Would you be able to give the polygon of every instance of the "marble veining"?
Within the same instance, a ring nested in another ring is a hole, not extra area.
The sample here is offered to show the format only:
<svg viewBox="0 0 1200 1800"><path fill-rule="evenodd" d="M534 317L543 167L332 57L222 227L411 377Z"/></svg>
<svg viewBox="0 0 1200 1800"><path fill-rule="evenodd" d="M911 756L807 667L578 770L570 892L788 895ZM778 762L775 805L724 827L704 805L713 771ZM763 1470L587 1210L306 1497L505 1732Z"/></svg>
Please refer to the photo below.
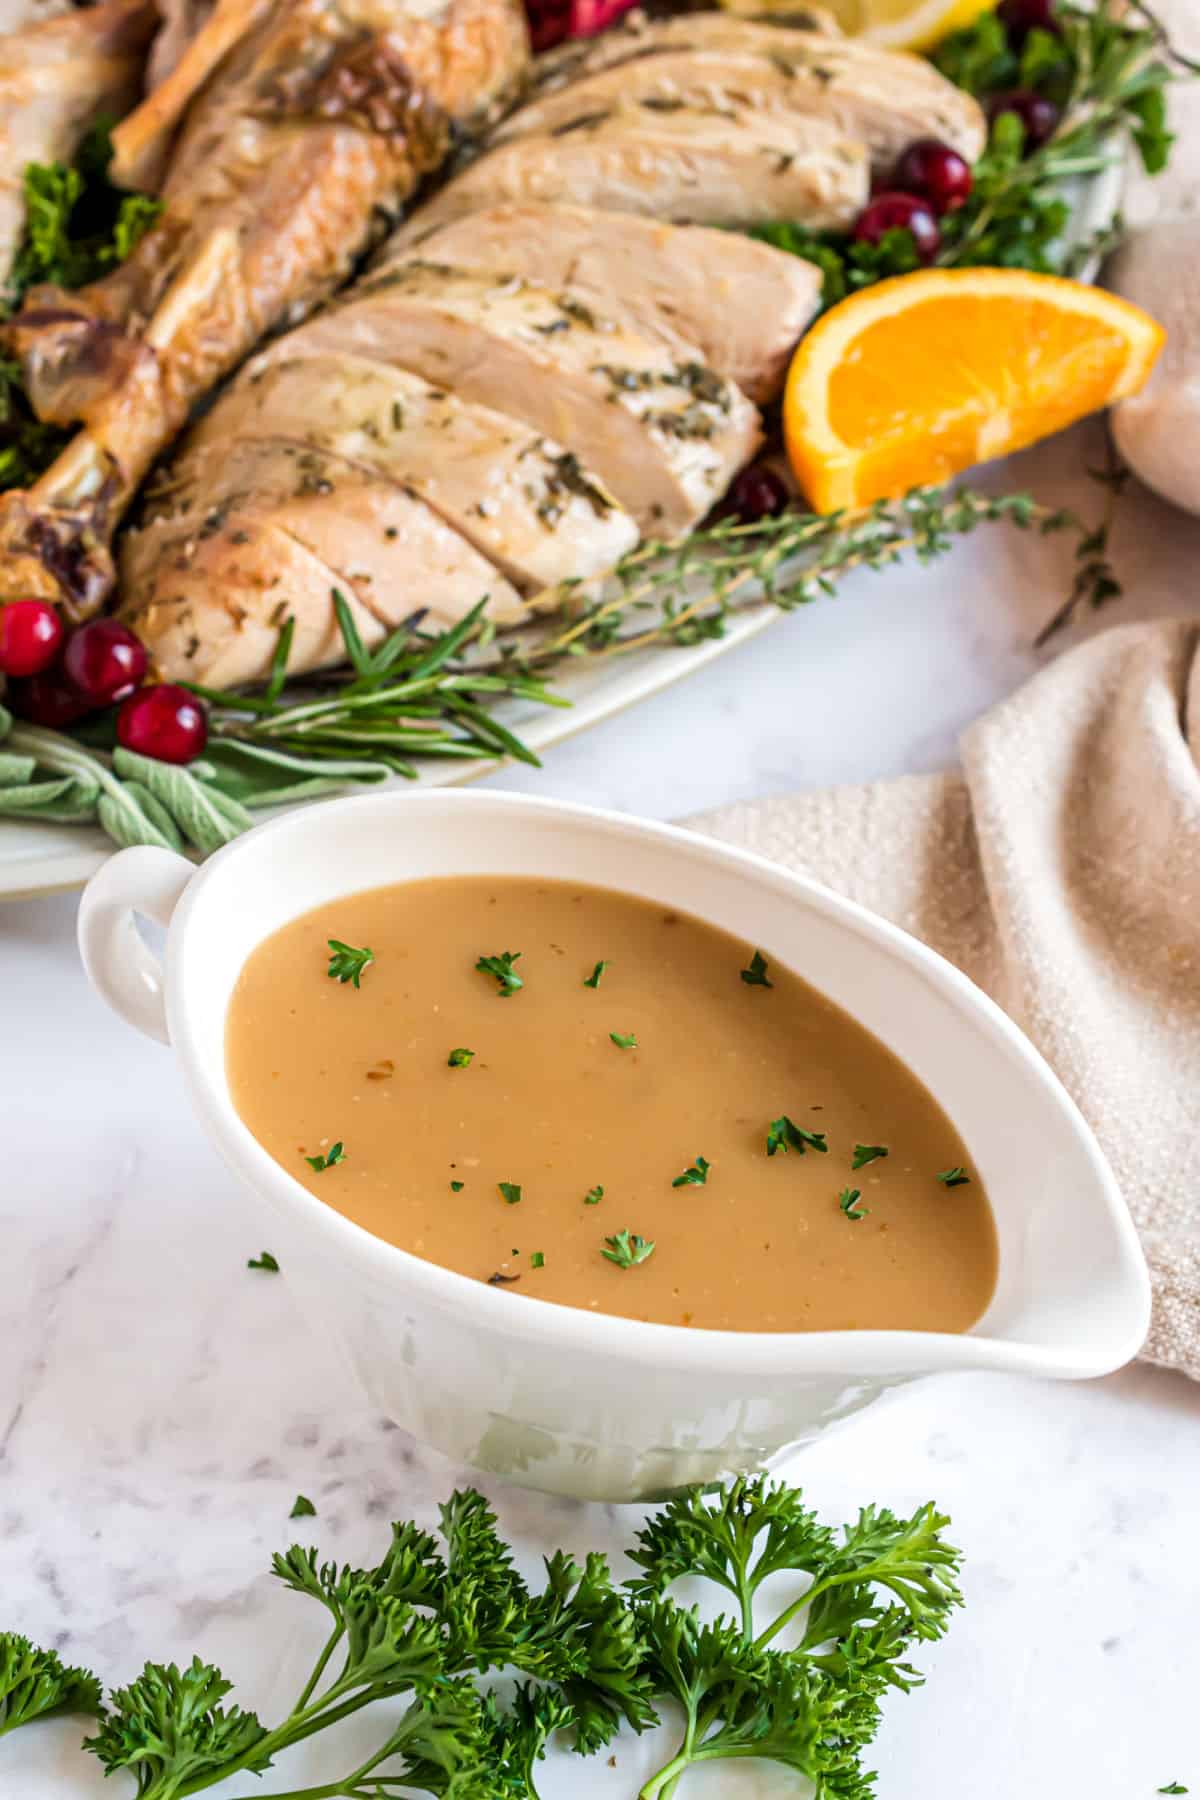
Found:
<svg viewBox="0 0 1200 1800"><path fill-rule="evenodd" d="M0 1170L0 1626L21 1629L120 1682L149 1658L211 1658L266 1715L289 1704L321 1627L313 1608L266 1575L271 1552L298 1537L341 1559L377 1556L397 1515L429 1523L459 1472L365 1409L351 1377L298 1311L287 1279L246 1269L268 1238L192 1122L168 1055L122 1028L87 991L72 950L73 902L67 898L0 908L0 1092L6 1100ZM966 1556L967 1607L945 1642L919 1655L929 1686L889 1705L876 1756L881 1800L1147 1800L1172 1779L1200 1794L1195 1528L1200 1480L1200 1387L1138 1367L1101 1383L1059 1387L991 1376L940 1377L902 1391L799 1455L789 1472L834 1521L871 1499L904 1509L933 1497L951 1514ZM1036 666L1029 640L1060 594L1069 559L1063 542L991 534L977 538L933 572L857 580L837 602L808 609L650 705L558 748L543 771L505 771L497 784L671 817L765 791L945 765L957 730ZM1193 609L1199 526L1146 497L1129 497L1114 548L1130 592L1113 619ZM0 1742L0 1798L20 1800L120 1800L128 1792L75 1752L76 1723L49 1724ZM540 1498L484 1481L529 1573L548 1548L620 1550L637 1526L637 1511ZM621 1742L614 1767L557 1757L543 1781L546 1800L631 1800L652 1749ZM1022 460L1009 476L1086 510L1098 501L1081 468L1096 443L1079 433ZM680 1797L780 1800L804 1790L789 1776L746 1769L691 1779ZM231 1784L226 1794L271 1793L346 1767L344 1745L295 1755L261 1782ZM287 1515L298 1491L311 1496L319 1516L293 1526Z"/></svg>

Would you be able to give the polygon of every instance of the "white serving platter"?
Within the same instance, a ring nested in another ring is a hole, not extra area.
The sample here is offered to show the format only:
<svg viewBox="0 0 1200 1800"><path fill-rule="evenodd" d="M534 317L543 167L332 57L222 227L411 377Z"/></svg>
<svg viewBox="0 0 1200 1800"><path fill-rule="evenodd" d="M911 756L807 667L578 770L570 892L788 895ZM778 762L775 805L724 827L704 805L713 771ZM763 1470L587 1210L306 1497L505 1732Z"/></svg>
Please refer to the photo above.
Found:
<svg viewBox="0 0 1200 1800"><path fill-rule="evenodd" d="M602 662L555 671L549 685L570 704L569 708L547 708L525 703L506 707L499 715L540 756L565 739L654 695L756 635L780 614L766 602L730 618L724 637L686 648L653 646ZM113 845L99 829L4 820L0 821L0 900L27 898L80 888L113 851ZM1120 207L1127 172L1117 160L1107 171L1075 187L1068 238L1074 243L1089 243L1112 222ZM414 787L461 785L493 772L496 761L430 761L420 764L415 782L394 781ZM1085 280L1096 278L1095 261L1081 272Z"/></svg>

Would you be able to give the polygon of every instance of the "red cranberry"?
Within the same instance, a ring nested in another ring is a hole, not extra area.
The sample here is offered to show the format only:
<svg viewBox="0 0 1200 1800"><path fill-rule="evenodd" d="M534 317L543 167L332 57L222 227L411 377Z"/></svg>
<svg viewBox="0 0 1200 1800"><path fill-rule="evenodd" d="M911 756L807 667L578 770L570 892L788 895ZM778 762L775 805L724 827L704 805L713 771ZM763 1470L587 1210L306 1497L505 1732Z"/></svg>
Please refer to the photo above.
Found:
<svg viewBox="0 0 1200 1800"><path fill-rule="evenodd" d="M779 514L788 506L791 497L786 484L779 474L764 464L754 462L740 472L730 489L730 500L734 511L743 523L751 524Z"/></svg>
<svg viewBox="0 0 1200 1800"><path fill-rule="evenodd" d="M17 716L33 724L61 731L92 710L90 705L64 677L60 669L56 668L35 674L26 679L12 682L7 691L6 698Z"/></svg>
<svg viewBox="0 0 1200 1800"><path fill-rule="evenodd" d="M950 146L936 139L920 139L907 147L897 162L893 179L893 188L926 199L939 216L962 206L971 194L973 183L972 171L965 159Z"/></svg>
<svg viewBox="0 0 1200 1800"><path fill-rule="evenodd" d="M634 4L636 0L525 0L533 51L541 52L567 39L594 35L605 28Z"/></svg>
<svg viewBox="0 0 1200 1800"><path fill-rule="evenodd" d="M859 216L853 235L859 241L878 244L890 230L902 228L911 231L919 259L926 263L931 262L941 246L941 234L934 214L926 200L909 193L890 191L881 194L871 201Z"/></svg>
<svg viewBox="0 0 1200 1800"><path fill-rule="evenodd" d="M1020 119L1025 131L1025 149L1030 150L1037 149L1051 138L1058 126L1061 116L1060 109L1049 99L1030 89L1017 89L994 95L985 103L988 116L993 123L1002 115L1012 113Z"/></svg>
<svg viewBox="0 0 1200 1800"><path fill-rule="evenodd" d="M206 713L200 702L186 690L176 685L164 684L142 687L123 701L118 714L117 735L119 743L128 750L169 763L182 764L194 760L205 748L208 734Z"/></svg>
<svg viewBox="0 0 1200 1800"><path fill-rule="evenodd" d="M996 13L1012 41L1018 48L1033 29L1038 29L1059 36L1060 26L1056 17L1054 0L1002 0Z"/></svg>
<svg viewBox="0 0 1200 1800"><path fill-rule="evenodd" d="M79 627L68 640L63 661L66 676L91 707L100 708L122 699L134 690L144 678L147 666L147 651L134 633L115 619L99 618Z"/></svg>
<svg viewBox="0 0 1200 1800"><path fill-rule="evenodd" d="M0 673L15 677L32 676L47 668L55 659L64 636L61 620L53 604L41 599L31 598L12 601L0 607Z"/></svg>

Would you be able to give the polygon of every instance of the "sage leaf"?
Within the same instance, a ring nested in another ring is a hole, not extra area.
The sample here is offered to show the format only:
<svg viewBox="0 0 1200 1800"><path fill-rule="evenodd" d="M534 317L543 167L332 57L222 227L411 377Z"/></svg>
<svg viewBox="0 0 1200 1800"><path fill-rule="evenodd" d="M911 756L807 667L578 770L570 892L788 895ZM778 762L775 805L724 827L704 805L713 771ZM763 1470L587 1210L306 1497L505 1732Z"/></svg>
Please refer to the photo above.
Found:
<svg viewBox="0 0 1200 1800"><path fill-rule="evenodd" d="M183 851L184 839L171 814L148 788L141 783L133 780L126 780L124 787L127 794L133 797L150 822L176 851Z"/></svg>
<svg viewBox="0 0 1200 1800"><path fill-rule="evenodd" d="M210 854L235 838L252 823L250 814L227 796L221 795L218 803L215 790L196 780L185 768L145 757L120 747L113 752L113 766L118 774L143 786L167 809L187 839L203 854Z"/></svg>
<svg viewBox="0 0 1200 1800"><path fill-rule="evenodd" d="M62 777L55 779L15 786L0 788L0 810L9 815L36 812L41 806L59 799L74 790L75 784L73 777Z"/></svg>
<svg viewBox="0 0 1200 1800"><path fill-rule="evenodd" d="M34 757L12 753L0 752L0 787L20 786L31 780L36 766Z"/></svg>
<svg viewBox="0 0 1200 1800"><path fill-rule="evenodd" d="M98 821L109 837L121 848L129 848L147 846L173 850L177 848L178 833L169 838L153 822L137 802L136 796L121 784L114 784L101 797L97 811Z"/></svg>

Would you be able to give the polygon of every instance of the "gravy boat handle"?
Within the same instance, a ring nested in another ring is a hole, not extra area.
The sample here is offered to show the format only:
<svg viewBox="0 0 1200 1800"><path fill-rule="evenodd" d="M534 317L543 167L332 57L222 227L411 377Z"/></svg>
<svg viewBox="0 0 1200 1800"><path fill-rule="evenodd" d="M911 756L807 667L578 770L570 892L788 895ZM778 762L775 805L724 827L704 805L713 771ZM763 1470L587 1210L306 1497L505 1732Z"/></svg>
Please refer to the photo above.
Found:
<svg viewBox="0 0 1200 1800"><path fill-rule="evenodd" d="M77 923L78 942L84 968L94 988L118 1015L148 1036L167 1045L170 1041L166 1018L163 963L142 938L134 921L137 913L166 928L195 869L185 857L158 847L129 848L112 857L89 882L81 899Z"/></svg>

